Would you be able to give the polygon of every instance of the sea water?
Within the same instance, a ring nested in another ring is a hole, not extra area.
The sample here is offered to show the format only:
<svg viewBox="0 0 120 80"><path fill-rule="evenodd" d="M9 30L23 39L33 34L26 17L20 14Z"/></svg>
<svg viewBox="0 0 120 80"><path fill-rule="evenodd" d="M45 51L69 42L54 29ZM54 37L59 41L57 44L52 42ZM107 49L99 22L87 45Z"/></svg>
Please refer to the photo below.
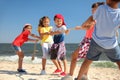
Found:
<svg viewBox="0 0 120 80"><path fill-rule="evenodd" d="M4 60L11 61L17 61L18 59L18 57L15 52L14 49L10 43L0 43L0 61ZM22 46L22 50L24 51L25 58L24 56L24 61L27 62L31 62L31 58L32 55L34 51L34 43L26 43ZM72 60L71 59L71 55L74 50L77 49L78 45L79 44L72 43L68 43L64 45L66 45L67 54L66 52L67 55L66 56L68 61ZM39 43L36 45L36 49L35 60L32 61L34 63L41 63L42 53L41 45ZM100 58L100 60L106 61L110 61L109 60L103 53ZM49 61L47 61L49 65L49 62L52 63Z"/></svg>

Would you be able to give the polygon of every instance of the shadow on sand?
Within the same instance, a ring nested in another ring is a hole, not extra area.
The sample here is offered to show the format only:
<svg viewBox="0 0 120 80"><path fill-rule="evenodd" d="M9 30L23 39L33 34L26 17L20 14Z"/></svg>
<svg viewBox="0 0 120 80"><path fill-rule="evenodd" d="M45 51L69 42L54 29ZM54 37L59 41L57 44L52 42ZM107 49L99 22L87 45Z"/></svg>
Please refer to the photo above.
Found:
<svg viewBox="0 0 120 80"><path fill-rule="evenodd" d="M24 80L25 79L21 76L26 75L37 75L37 76L41 74L31 73L20 73L16 71L3 70L0 70L0 74L3 74L14 75L20 79L20 80ZM30 78L27 80L36 80L38 79L34 79Z"/></svg>

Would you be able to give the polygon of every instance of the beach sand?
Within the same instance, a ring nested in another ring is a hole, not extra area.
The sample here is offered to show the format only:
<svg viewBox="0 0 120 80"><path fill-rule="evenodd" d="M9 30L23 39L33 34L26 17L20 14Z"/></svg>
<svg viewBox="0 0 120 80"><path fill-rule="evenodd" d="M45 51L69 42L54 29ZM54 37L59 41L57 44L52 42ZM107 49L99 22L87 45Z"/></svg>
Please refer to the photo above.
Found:
<svg viewBox="0 0 120 80"><path fill-rule="evenodd" d="M47 75L40 75L41 68L41 64L35 63L23 63L24 70L25 68L28 73L26 74L20 74L16 71L17 67L17 62L11 61L0 61L0 80L62 80L60 79L62 78L57 75L52 74L55 69L56 69L54 65L52 64L48 64L46 65L46 69ZM120 80L120 70L119 70L115 68L104 68L91 66L88 75L89 73L89 80ZM78 73L80 67L78 66L80 66L79 64L76 68L75 72L74 77L76 77ZM69 63L68 66L69 68Z"/></svg>

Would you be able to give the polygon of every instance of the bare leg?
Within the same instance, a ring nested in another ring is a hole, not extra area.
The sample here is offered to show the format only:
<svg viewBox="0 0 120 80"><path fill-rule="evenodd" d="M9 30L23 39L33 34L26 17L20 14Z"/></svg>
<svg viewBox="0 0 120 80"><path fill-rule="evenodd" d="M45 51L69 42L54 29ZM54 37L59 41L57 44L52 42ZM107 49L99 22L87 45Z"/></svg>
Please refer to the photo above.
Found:
<svg viewBox="0 0 120 80"><path fill-rule="evenodd" d="M81 67L77 78L79 79L77 80L80 80L82 78L83 74L87 73L89 69L89 67L92 62L91 60L85 59L84 62L83 62Z"/></svg>
<svg viewBox="0 0 120 80"><path fill-rule="evenodd" d="M18 61L18 69L22 69L22 65L24 56L23 52L20 52L18 51L16 52L19 58Z"/></svg>
<svg viewBox="0 0 120 80"><path fill-rule="evenodd" d="M67 60L65 60L67 59L63 60L64 70L65 73L67 73Z"/></svg>
<svg viewBox="0 0 120 80"><path fill-rule="evenodd" d="M72 58L70 66L69 75L73 76L76 65L78 56L78 53L80 48L77 48L72 54L71 58Z"/></svg>
<svg viewBox="0 0 120 80"><path fill-rule="evenodd" d="M120 61L116 62L118 66L119 70L120 68Z"/></svg>
<svg viewBox="0 0 120 80"><path fill-rule="evenodd" d="M87 76L88 74L88 69L87 69L84 74L85 75Z"/></svg>
<svg viewBox="0 0 120 80"><path fill-rule="evenodd" d="M61 64L59 60L57 60L60 68L62 71L62 67Z"/></svg>
<svg viewBox="0 0 120 80"><path fill-rule="evenodd" d="M46 63L46 59L42 58L42 70L45 70Z"/></svg>
<svg viewBox="0 0 120 80"><path fill-rule="evenodd" d="M58 69L60 70L61 69L57 60L53 59L55 60L52 60L52 61L55 65L57 68Z"/></svg>

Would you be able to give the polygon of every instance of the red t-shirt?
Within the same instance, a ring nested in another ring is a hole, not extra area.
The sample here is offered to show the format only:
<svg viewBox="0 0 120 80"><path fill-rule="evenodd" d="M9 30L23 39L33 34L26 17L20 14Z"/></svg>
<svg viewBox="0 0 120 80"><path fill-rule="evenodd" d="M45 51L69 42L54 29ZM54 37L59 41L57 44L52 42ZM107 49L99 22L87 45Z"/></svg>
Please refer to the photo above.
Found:
<svg viewBox="0 0 120 80"><path fill-rule="evenodd" d="M91 37L92 39L92 34L94 30L94 27L92 27L92 28L86 31L86 33L85 37L90 39Z"/></svg>
<svg viewBox="0 0 120 80"><path fill-rule="evenodd" d="M24 42L28 41L28 37L30 33L30 31L29 30L25 30L25 31L20 34L20 35L16 37L12 44L16 46L21 46L25 43Z"/></svg>

